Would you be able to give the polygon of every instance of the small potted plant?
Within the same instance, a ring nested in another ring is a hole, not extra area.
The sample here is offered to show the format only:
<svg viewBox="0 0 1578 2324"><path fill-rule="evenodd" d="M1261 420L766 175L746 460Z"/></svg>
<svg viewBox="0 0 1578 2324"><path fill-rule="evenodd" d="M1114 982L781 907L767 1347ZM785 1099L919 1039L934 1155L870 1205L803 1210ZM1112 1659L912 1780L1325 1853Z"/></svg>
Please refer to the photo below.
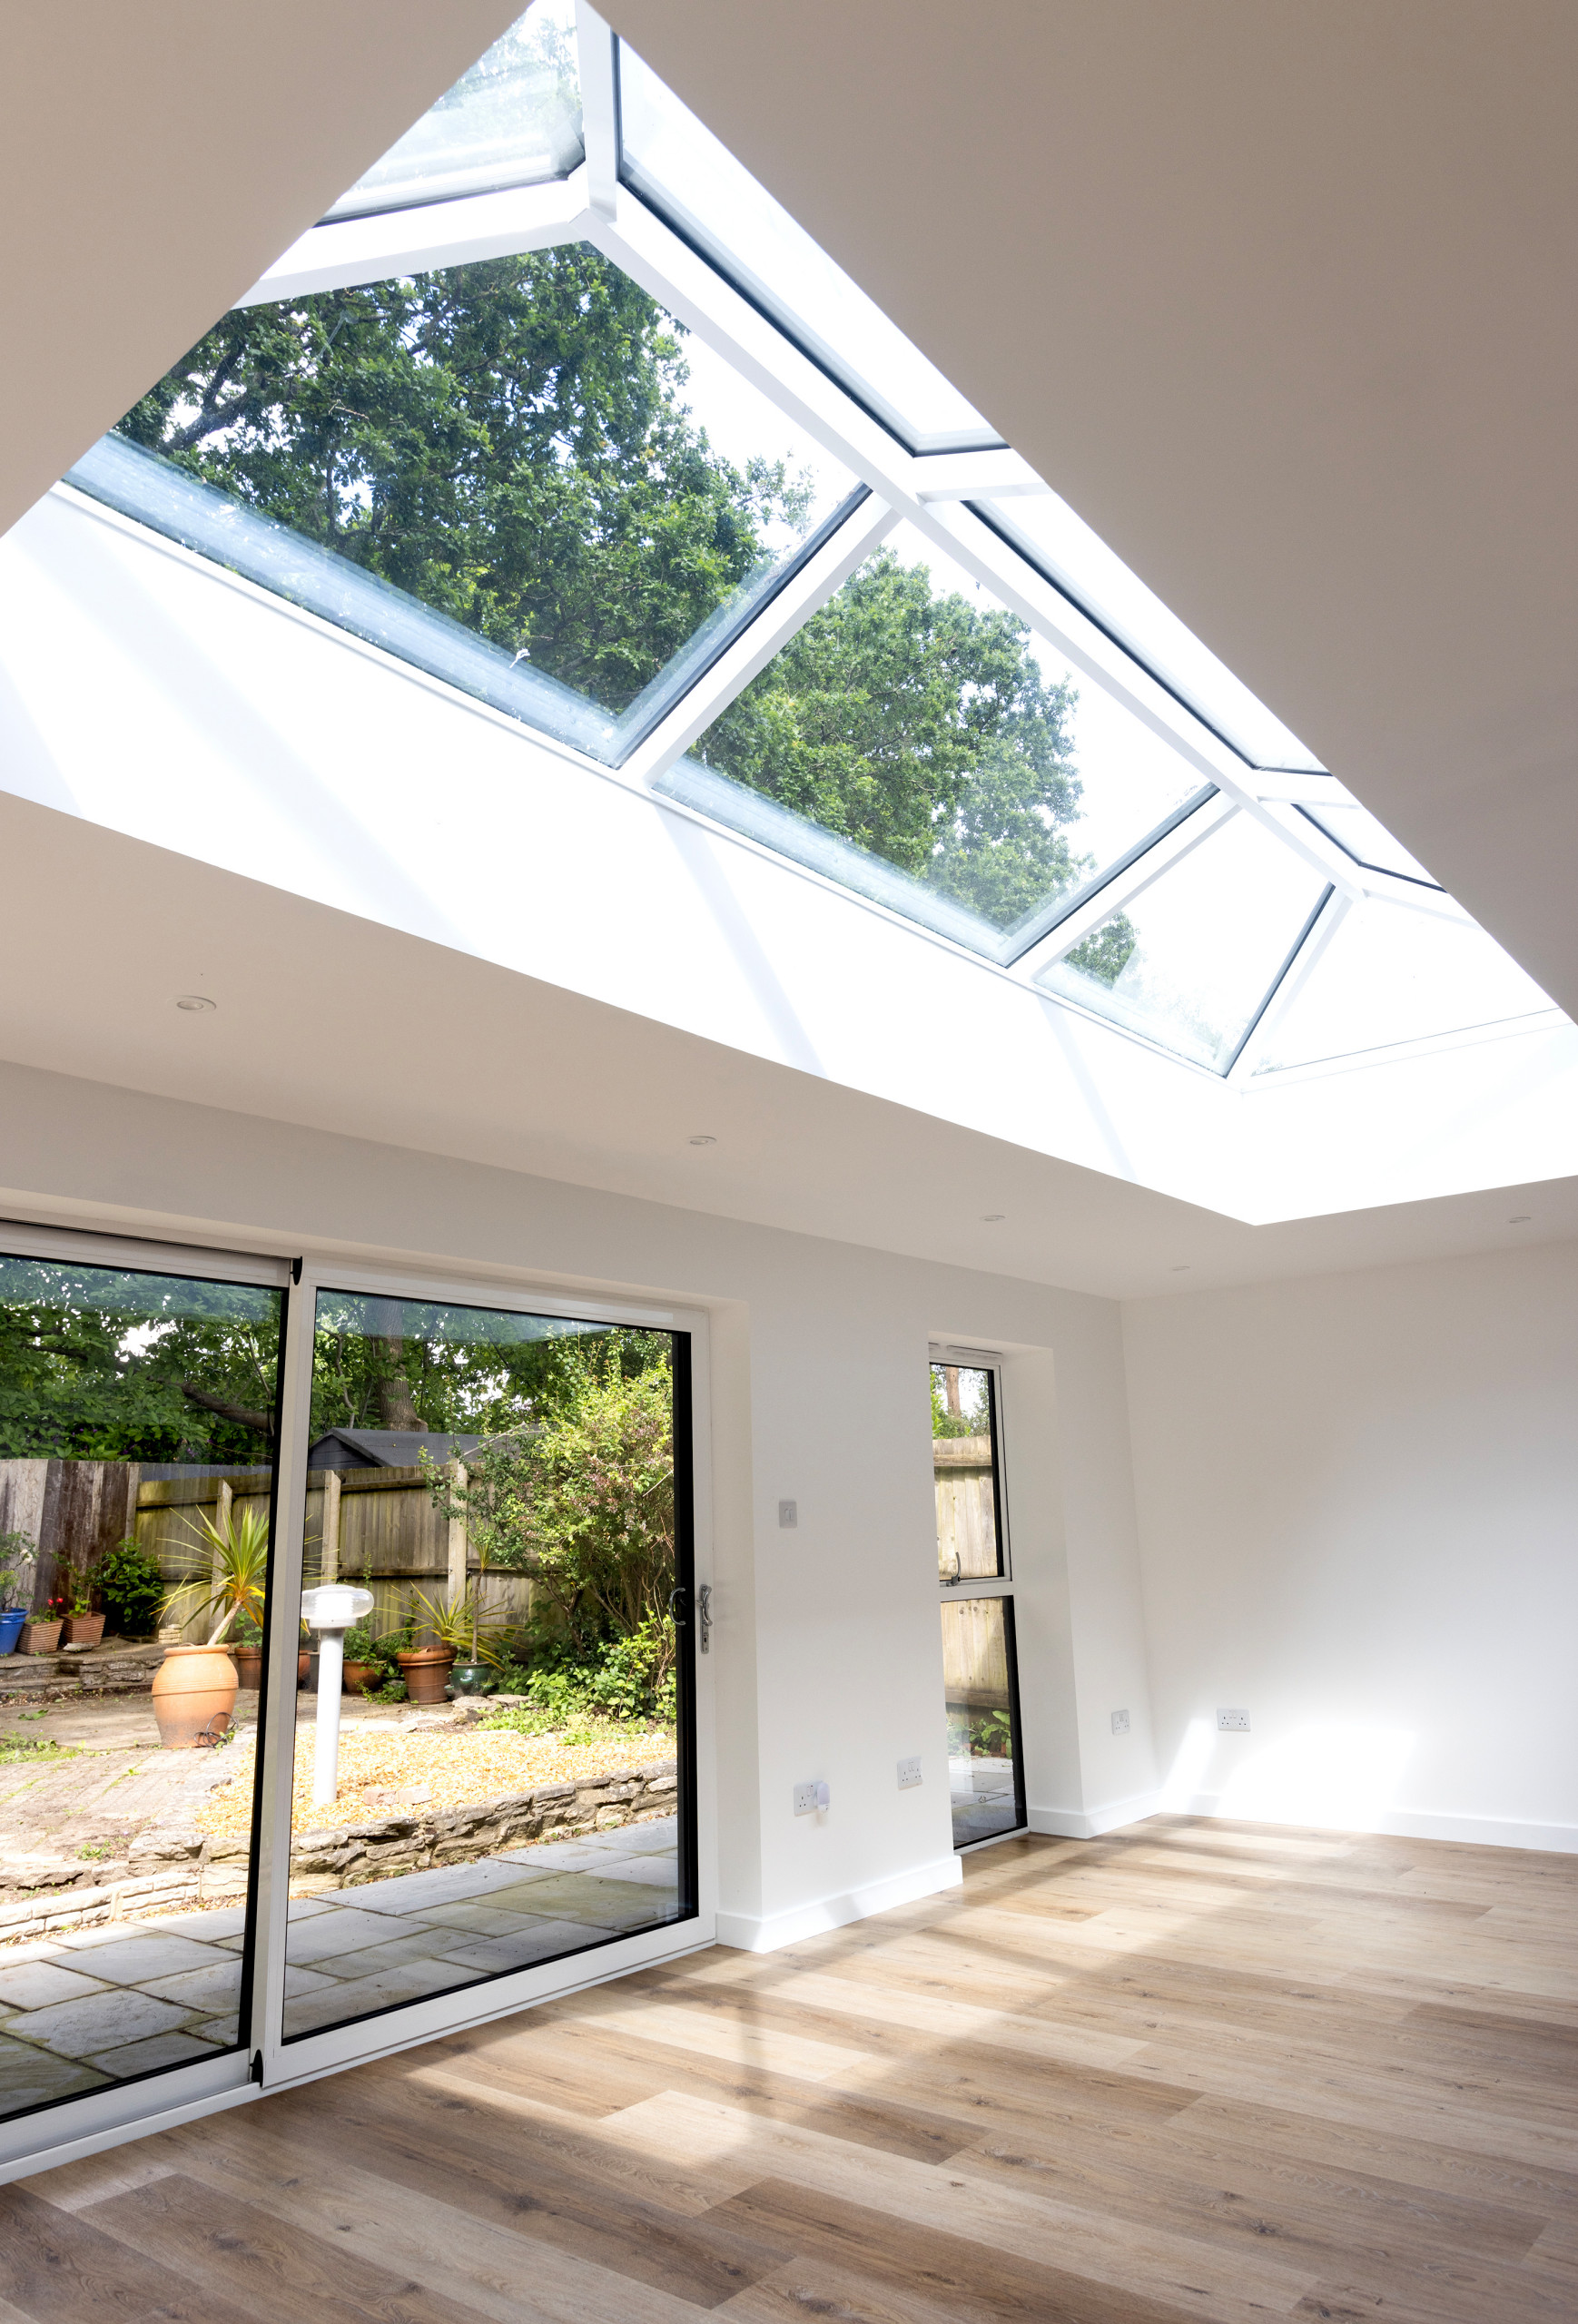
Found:
<svg viewBox="0 0 1578 2324"><path fill-rule="evenodd" d="M56 1596L48 1600L41 1613L28 1617L21 1630L17 1649L24 1654L52 1654L58 1651L66 1609L64 1598Z"/></svg>
<svg viewBox="0 0 1578 2324"><path fill-rule="evenodd" d="M377 1641L368 1623L359 1623L345 1630L343 1640L342 1689L349 1696L372 1693L385 1679L385 1665L377 1653Z"/></svg>
<svg viewBox="0 0 1578 2324"><path fill-rule="evenodd" d="M465 1628L448 1601L431 1600L420 1590L413 1593L414 1618L409 1630L419 1628L430 1633L434 1642L419 1647L413 1642L397 1649L396 1659L412 1704L442 1704Z"/></svg>
<svg viewBox="0 0 1578 2324"><path fill-rule="evenodd" d="M261 1685L262 1632L255 1615L244 1608L237 1614L230 1655L236 1667L241 1689L257 1691Z"/></svg>
<svg viewBox="0 0 1578 2324"><path fill-rule="evenodd" d="M67 1575L64 1592L66 1607L63 1641L67 1646L95 1648L101 1642L104 1627L104 1614L91 1611L94 1569L89 1567L79 1570L74 1567Z"/></svg>

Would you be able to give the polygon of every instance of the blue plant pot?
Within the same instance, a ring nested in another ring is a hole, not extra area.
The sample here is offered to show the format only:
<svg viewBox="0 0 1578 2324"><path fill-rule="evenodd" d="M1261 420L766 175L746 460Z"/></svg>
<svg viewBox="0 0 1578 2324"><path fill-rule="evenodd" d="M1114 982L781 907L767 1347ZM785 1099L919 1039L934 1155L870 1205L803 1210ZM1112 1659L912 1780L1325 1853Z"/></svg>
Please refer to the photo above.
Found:
<svg viewBox="0 0 1578 2324"><path fill-rule="evenodd" d="M0 1613L0 1656L15 1653L21 1631L27 1619L26 1610L15 1609Z"/></svg>

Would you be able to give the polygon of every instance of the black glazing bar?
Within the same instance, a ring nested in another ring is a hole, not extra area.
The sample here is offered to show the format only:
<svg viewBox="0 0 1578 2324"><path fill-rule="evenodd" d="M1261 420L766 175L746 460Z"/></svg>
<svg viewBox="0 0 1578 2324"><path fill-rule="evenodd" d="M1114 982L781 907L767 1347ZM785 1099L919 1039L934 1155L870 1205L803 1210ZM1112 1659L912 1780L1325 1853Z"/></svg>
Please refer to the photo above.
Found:
<svg viewBox="0 0 1578 2324"><path fill-rule="evenodd" d="M1015 1829L1028 1827L1024 1774L1024 1758L1013 1599L1009 1595L998 1601L1002 1607L1005 1656L1010 1707L1011 1737L1013 1753L1013 1771L1015 1807Z"/></svg>
<svg viewBox="0 0 1578 2324"><path fill-rule="evenodd" d="M1374 872L1380 875L1425 888L1429 891L1444 894L1447 892L1441 883L1419 875L1402 872L1373 862L1358 853L1320 820L1318 815L1301 803L1293 802L1296 810L1314 825L1334 845L1359 868Z"/></svg>
<svg viewBox="0 0 1578 2324"><path fill-rule="evenodd" d="M676 1751L678 1830L678 1918L692 1918L698 1911L698 1850L696 1823L695 1659L697 1627L693 1621L678 1633ZM676 1582L688 1609L695 1603L694 1544L695 1482L691 1334L678 1331L672 1335L673 1432Z"/></svg>
<svg viewBox="0 0 1578 2324"><path fill-rule="evenodd" d="M1001 959L999 965L1011 968L1079 909L1096 897L1197 812L1220 794L1215 786L1208 786L1187 799L1156 827L1118 857L1092 881L1054 904L1034 922L1014 951Z"/></svg>
<svg viewBox="0 0 1578 2324"><path fill-rule="evenodd" d="M1202 711L1198 703L1164 675L1118 630L1057 575L1002 521L990 503L967 501L967 509L1001 542L1031 566L1044 582L1193 718L1246 765L1257 773L1320 775L1331 780L1328 770L1294 769L1262 765Z"/></svg>
<svg viewBox="0 0 1578 2324"><path fill-rule="evenodd" d="M994 1371L989 1366L985 1372L988 1404L989 1441L991 1462L992 1505L997 1576L1001 1579L1006 1572L1002 1478L999 1438L1000 1419Z"/></svg>
<svg viewBox="0 0 1578 2324"><path fill-rule="evenodd" d="M626 739L611 763L619 768L689 695L745 631L752 626L814 556L832 541L872 496L870 487L862 483L838 506L791 558L781 566L760 594L749 596L740 607L735 619L723 625L707 653L694 668L688 669L673 696L661 697Z"/></svg>
<svg viewBox="0 0 1578 2324"><path fill-rule="evenodd" d="M1335 887L1327 885L1311 911L1262 1000L1221 1071L1224 1078L1230 1074L1292 970L1295 963L1336 892Z"/></svg>

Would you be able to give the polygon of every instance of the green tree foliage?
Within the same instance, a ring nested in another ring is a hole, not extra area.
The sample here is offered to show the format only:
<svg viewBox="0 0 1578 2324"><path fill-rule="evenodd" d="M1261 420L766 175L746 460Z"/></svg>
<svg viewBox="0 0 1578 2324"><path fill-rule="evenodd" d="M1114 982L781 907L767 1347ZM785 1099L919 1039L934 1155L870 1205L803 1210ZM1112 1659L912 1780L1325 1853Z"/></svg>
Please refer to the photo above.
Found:
<svg viewBox="0 0 1578 2324"><path fill-rule="evenodd" d="M530 1427L498 1435L467 1456L467 1483L461 1488L439 1472L430 1480L434 1502L448 1516L465 1516L469 1541L486 1563L530 1577L538 1641L584 1658L607 1640L644 1636L657 1642L659 1682L674 1661L674 1635L668 1603L675 1575L675 1513L672 1368L666 1353L628 1372L617 1350L595 1341L572 1344L560 1380L558 1398Z"/></svg>
<svg viewBox="0 0 1578 2324"><path fill-rule="evenodd" d="M622 271L587 246L570 246L232 311L124 419L123 432L372 572L612 710L622 709L764 558L764 527L802 515L804 495L778 462L757 461L743 471L719 455L686 408L680 328Z"/></svg>
<svg viewBox="0 0 1578 2324"><path fill-rule="evenodd" d="M622 710L804 519L807 494L780 462L731 463L685 405L685 330L607 258L575 245L232 311L121 423L124 433L480 634L611 711ZM860 570L714 724L700 749L706 762L1008 929L1088 870L1070 833L1080 812L1070 685L1046 684L1018 619L934 590L928 573L882 552Z"/></svg>
<svg viewBox="0 0 1578 2324"><path fill-rule="evenodd" d="M1071 882L1082 867L1067 834L1082 793L1073 758L1071 722L1076 695L1067 682L1048 685L1030 648L1028 626L1001 608L977 608L960 595L935 595L928 572L883 550L866 562L717 719L696 749L702 760L916 876L1005 929Z"/></svg>
<svg viewBox="0 0 1578 2324"><path fill-rule="evenodd" d="M275 1293L44 1262L4 1259L0 1261L0 1456L253 1464L271 1458L277 1376L279 1298Z"/></svg>
<svg viewBox="0 0 1578 2324"><path fill-rule="evenodd" d="M549 1327L546 1337L514 1336L472 1309L325 1292L319 1295L311 1424L314 1438L335 1427L354 1430L398 1428L486 1436L518 1429L558 1410L575 1393L591 1344L601 1351L597 1360L633 1378L650 1363L667 1359L668 1335L616 1326L588 1334L575 1326Z"/></svg>

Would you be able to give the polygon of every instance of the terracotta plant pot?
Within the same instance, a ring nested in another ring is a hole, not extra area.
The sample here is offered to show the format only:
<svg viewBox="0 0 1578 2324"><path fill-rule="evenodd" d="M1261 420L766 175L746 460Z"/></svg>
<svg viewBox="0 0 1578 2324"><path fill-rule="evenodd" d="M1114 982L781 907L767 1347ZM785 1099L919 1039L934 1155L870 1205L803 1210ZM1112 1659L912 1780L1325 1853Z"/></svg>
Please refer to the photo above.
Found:
<svg viewBox="0 0 1578 2324"><path fill-rule="evenodd" d="M180 1645L169 1648L153 1679L152 1699L163 1749L196 1748L200 1741L213 1741L228 1728L240 1682L235 1665L222 1646Z"/></svg>
<svg viewBox="0 0 1578 2324"><path fill-rule="evenodd" d="M311 1657L308 1650L303 1649L299 1652L298 1660L298 1689L306 1685L311 1671Z"/></svg>
<svg viewBox="0 0 1578 2324"><path fill-rule="evenodd" d="M456 1659L454 1649L447 1645L420 1649L409 1649L397 1653L396 1659L410 1700L413 1704L436 1704L443 1702L449 1671Z"/></svg>
<svg viewBox="0 0 1578 2324"><path fill-rule="evenodd" d="M18 1651L25 1654L50 1654L58 1651L64 1622L58 1620L54 1621L29 1621L23 1626L18 1644Z"/></svg>
<svg viewBox="0 0 1578 2324"><path fill-rule="evenodd" d="M351 1695L365 1695L373 1692L383 1683L384 1672L382 1664L346 1661L343 1665L343 1692Z"/></svg>
<svg viewBox="0 0 1578 2324"><path fill-rule="evenodd" d="M261 1647L237 1646L229 1647L229 1654L237 1669L240 1688L243 1690L256 1690L261 1687L262 1654Z"/></svg>
<svg viewBox="0 0 1578 2324"><path fill-rule="evenodd" d="M96 1647L102 1640L105 1620L103 1612L95 1614L74 1615L65 1619L64 1625L64 1644L74 1646Z"/></svg>

